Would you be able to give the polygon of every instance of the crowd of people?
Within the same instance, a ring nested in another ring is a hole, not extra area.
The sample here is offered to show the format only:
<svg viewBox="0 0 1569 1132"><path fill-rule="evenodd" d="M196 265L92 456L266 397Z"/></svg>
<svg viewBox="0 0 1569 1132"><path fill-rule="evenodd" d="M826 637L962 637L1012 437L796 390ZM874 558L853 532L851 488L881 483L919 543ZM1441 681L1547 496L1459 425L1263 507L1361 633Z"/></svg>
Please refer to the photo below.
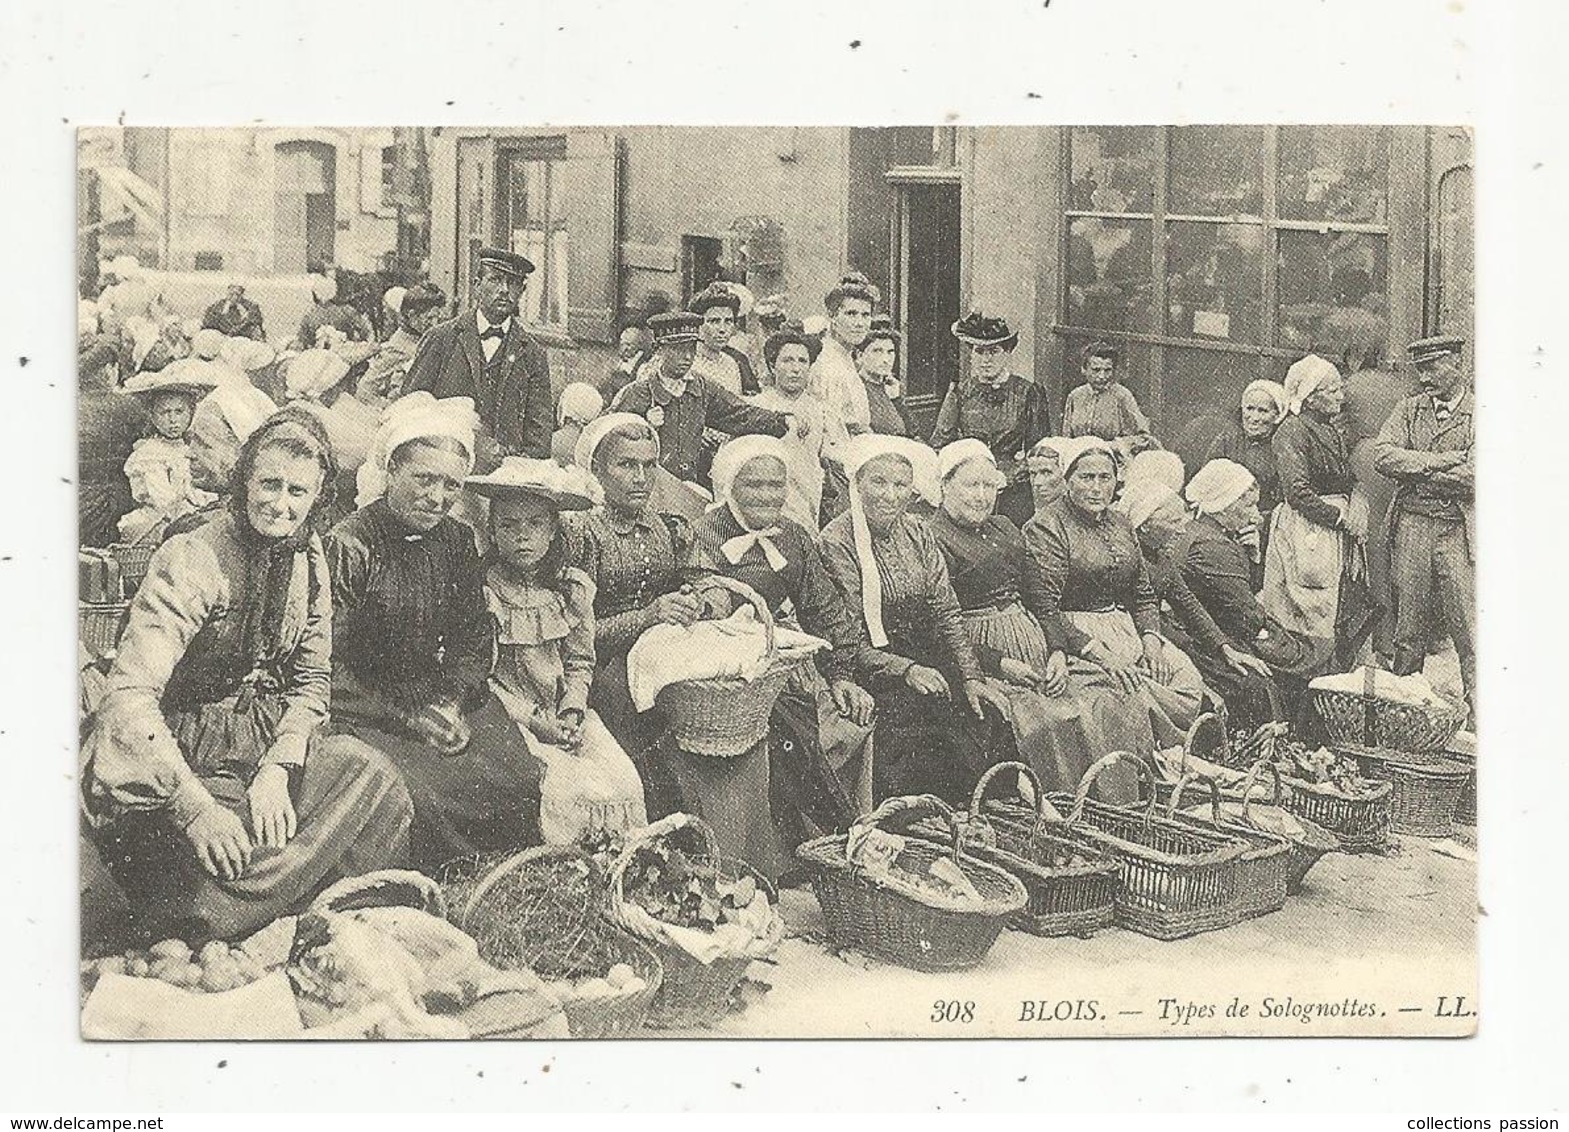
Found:
<svg viewBox="0 0 1569 1132"><path fill-rule="evenodd" d="M533 265L507 250L480 253L471 307L452 316L441 289L425 283L389 297L398 325L385 343L322 302L281 350L265 342L262 313L236 285L194 326L159 312L153 289L119 277L81 307L81 537L84 546L156 545L111 654L85 658L82 797L90 841L127 895L139 932L232 937L269 922L335 878L398 863L435 873L456 858L639 824L678 810L703 816L724 853L788 880L794 846L896 794L931 793L961 802L988 764L1021 757L1050 789L1071 789L1099 755L1177 744L1201 712L1223 709L1236 726L1302 719L1307 681L1371 659L1401 674L1419 670L1440 639L1452 640L1473 699L1472 401L1459 338L1423 339L1408 348L1417 381L1330 347L1236 393L1237 417L1193 469L1162 446L1106 341L1089 345L1064 405L1049 404L1044 381L1016 370L1018 334L1004 318L974 312L951 327L967 353L927 435L918 435L899 378L902 341L865 276L847 274L801 323L724 281L624 332L604 380L553 388L546 351L517 314ZM640 698L643 634L715 615L700 583L717 575L751 587L774 619L827 643L783 688L766 739L732 758L683 750L661 708ZM1097 789L1125 800L1135 784L1107 776Z"/></svg>

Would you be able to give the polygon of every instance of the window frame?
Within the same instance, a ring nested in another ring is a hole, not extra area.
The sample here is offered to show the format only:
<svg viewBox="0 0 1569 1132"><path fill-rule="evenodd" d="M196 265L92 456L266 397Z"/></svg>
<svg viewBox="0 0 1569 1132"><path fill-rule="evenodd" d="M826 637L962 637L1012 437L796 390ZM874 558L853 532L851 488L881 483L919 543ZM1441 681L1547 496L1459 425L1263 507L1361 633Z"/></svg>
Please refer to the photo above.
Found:
<svg viewBox="0 0 1569 1132"><path fill-rule="evenodd" d="M496 142L494 160L495 193L491 215L491 240L494 245L512 250L512 166L515 161L533 161L546 163L547 202L544 253L528 281L529 290L539 289L541 312L547 311L558 265L552 238L558 227L565 233L570 247L569 213L562 191L566 182L567 138L564 134L501 137ZM524 324L548 337L569 339L570 295L568 290L568 300L561 305L559 322L525 319ZM558 268L570 271L570 252L562 256L566 261ZM566 282L570 289L570 273Z"/></svg>

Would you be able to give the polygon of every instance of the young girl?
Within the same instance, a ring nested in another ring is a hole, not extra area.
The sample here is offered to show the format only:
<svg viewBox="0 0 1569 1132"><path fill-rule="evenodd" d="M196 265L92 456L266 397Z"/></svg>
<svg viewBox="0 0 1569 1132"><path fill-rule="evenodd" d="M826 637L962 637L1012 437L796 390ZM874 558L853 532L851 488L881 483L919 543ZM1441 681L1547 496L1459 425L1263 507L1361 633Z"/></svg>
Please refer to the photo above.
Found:
<svg viewBox="0 0 1569 1132"><path fill-rule="evenodd" d="M840 416L828 413L823 401L807 391L809 372L821 349L821 343L797 327L788 326L766 339L763 355L773 384L751 399L751 403L810 422L805 436L794 430L783 439L790 459L790 478L784 514L810 531L819 531L825 480L824 460L839 461L842 447L848 438Z"/></svg>
<svg viewBox="0 0 1569 1132"><path fill-rule="evenodd" d="M642 782L629 758L586 703L595 666L594 583L586 572L568 565L559 517L561 510L588 510L595 487L580 470L562 468L551 461L508 456L493 474L468 477L467 486L490 499L489 530L493 547L486 576L486 598L497 623L498 659L489 682L496 695L546 768L541 785L540 828L546 844L565 844L597 829L621 830L647 824Z"/></svg>
<svg viewBox="0 0 1569 1132"><path fill-rule="evenodd" d="M191 447L187 438L197 403L218 384L210 364L194 359L182 359L156 372L139 373L125 383L124 391L137 397L147 409L153 433L137 441L123 468L139 507L118 520L121 541L134 544L169 522L207 505L215 497L193 485Z"/></svg>

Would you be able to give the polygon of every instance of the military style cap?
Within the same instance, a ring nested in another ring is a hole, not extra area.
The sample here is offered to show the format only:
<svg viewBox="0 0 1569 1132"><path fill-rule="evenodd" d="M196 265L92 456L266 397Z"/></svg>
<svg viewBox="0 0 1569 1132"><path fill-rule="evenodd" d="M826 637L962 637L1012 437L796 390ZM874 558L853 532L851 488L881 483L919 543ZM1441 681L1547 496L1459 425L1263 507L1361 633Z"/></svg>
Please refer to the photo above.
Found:
<svg viewBox="0 0 1569 1132"><path fill-rule="evenodd" d="M650 317L647 324L650 331L654 336L654 346L695 342L699 341L699 328L702 324L702 317L692 312L678 311L658 314Z"/></svg>
<svg viewBox="0 0 1569 1132"><path fill-rule="evenodd" d="M1408 360L1413 364L1420 364L1438 359L1447 355L1462 353L1465 345L1465 339L1458 336L1435 336L1412 342L1407 346Z"/></svg>
<svg viewBox="0 0 1569 1132"><path fill-rule="evenodd" d="M489 267L516 278L525 278L535 271L535 265L525 257L504 249L488 247L480 249L478 260L481 268Z"/></svg>

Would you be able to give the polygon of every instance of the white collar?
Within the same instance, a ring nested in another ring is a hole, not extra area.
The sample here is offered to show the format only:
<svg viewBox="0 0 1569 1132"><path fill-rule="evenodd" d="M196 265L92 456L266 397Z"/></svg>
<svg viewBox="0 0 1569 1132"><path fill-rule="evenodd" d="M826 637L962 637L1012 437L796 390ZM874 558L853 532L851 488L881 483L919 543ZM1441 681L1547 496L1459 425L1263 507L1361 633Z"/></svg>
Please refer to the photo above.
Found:
<svg viewBox="0 0 1569 1132"><path fill-rule="evenodd" d="M482 335L489 327L496 326L506 332L510 332L511 316L499 323L490 323L481 310L476 309L475 313L477 329Z"/></svg>
<svg viewBox="0 0 1569 1132"><path fill-rule="evenodd" d="M1453 398L1446 401L1433 394L1434 410L1452 414L1464 398L1466 391L1462 388Z"/></svg>

